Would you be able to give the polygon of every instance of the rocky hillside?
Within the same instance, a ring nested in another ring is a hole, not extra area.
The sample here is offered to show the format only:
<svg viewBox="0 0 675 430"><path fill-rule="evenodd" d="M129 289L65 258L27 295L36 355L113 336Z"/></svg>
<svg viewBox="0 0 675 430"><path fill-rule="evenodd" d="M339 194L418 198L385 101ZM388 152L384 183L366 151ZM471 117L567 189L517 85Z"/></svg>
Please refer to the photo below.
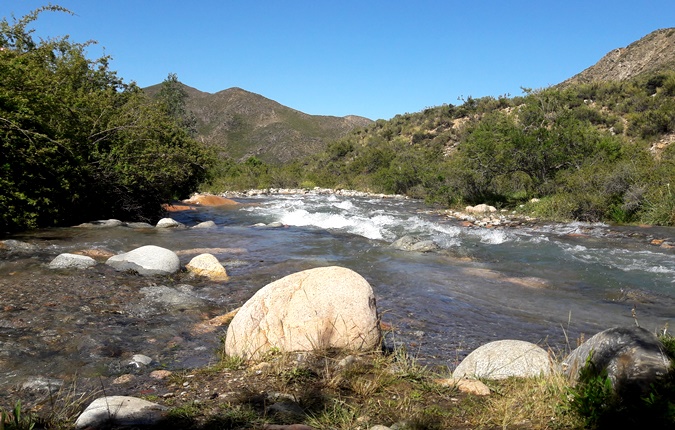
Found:
<svg viewBox="0 0 675 430"><path fill-rule="evenodd" d="M646 74L675 69L675 28L668 28L655 31L624 48L615 49L604 56L599 62L560 84L561 86L598 81L621 81L631 79Z"/></svg>
<svg viewBox="0 0 675 430"><path fill-rule="evenodd" d="M183 87L188 96L187 109L193 112L197 120L198 138L209 144L216 146L221 154L237 160L245 160L253 155L270 164L287 162L324 150L329 143L345 135L354 129L373 123L369 119L356 116L341 117L309 115L282 105L260 95L237 88L231 88L214 94L203 92L187 86ZM161 84L143 89L152 96L159 91Z"/></svg>

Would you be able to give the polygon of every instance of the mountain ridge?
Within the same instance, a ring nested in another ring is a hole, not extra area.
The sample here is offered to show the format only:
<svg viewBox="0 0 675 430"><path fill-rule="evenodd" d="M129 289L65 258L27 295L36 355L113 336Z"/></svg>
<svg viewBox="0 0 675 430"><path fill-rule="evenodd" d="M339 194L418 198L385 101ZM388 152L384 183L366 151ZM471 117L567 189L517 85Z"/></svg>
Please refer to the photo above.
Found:
<svg viewBox="0 0 675 430"><path fill-rule="evenodd" d="M281 104L264 96L236 87L230 88L213 93L207 93L181 83L181 85L187 96L185 107L195 115L197 122L198 138L208 145L213 147L223 156L241 161L254 156L270 164L285 163L324 150L329 143L344 136L354 129L373 123L370 119L354 115L350 115L343 117L308 114ZM143 89L151 98L158 93L162 84L157 84Z"/></svg>
<svg viewBox="0 0 675 430"><path fill-rule="evenodd" d="M675 69L675 28L663 28L652 32L625 47L614 49L603 56L598 62L570 78L557 85L563 88L574 84L587 83L598 81L622 81L634 78L645 74L654 73L669 69Z"/></svg>

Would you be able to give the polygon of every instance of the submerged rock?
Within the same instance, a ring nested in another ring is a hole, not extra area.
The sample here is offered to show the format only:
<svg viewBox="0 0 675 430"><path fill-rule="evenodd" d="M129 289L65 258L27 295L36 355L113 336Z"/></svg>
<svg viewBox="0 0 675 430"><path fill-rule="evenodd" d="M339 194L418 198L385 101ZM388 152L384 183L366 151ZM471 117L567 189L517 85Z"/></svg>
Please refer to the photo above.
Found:
<svg viewBox="0 0 675 430"><path fill-rule="evenodd" d="M180 263L179 258L173 251L153 245L147 245L122 254L115 255L107 260L106 264L114 268L119 271L125 271L129 270L134 271L142 275L167 275L175 273L180 270Z"/></svg>
<svg viewBox="0 0 675 430"><path fill-rule="evenodd" d="M82 228L108 228L117 227L125 225L122 221L115 219L110 219L106 220L99 220L81 224L76 226Z"/></svg>
<svg viewBox="0 0 675 430"><path fill-rule="evenodd" d="M246 302L232 320L227 331L225 346L228 355L256 359L275 347L282 352L318 350L328 348L338 348L350 350L371 350L379 345L381 337L373 290L364 278L350 269L335 266L310 269L287 276L265 286Z"/></svg>
<svg viewBox="0 0 675 430"><path fill-rule="evenodd" d="M391 247L401 250L405 251L420 252L432 252L437 250L441 248L432 240L422 240L415 236L411 236L407 235L400 238L391 244Z"/></svg>
<svg viewBox="0 0 675 430"><path fill-rule="evenodd" d="M656 336L643 328L635 327L616 327L600 332L589 339L567 356L563 362L563 370L573 381L578 379L582 368L588 364L593 366L592 372L596 374L606 371L616 391L623 394L640 394L648 392L652 384L667 374L671 366L671 362L666 354L663 346Z"/></svg>
<svg viewBox="0 0 675 430"><path fill-rule="evenodd" d="M152 307L157 307L172 310L181 310L198 308L204 304L204 301L195 295L192 291L190 286L182 285L175 289L165 286L154 286L141 288L139 292L144 295L144 302Z"/></svg>
<svg viewBox="0 0 675 430"><path fill-rule="evenodd" d="M511 377L529 377L549 374L551 370L551 361L547 352L542 348L532 343L518 340L500 340L483 345L472 352L459 364L453 373L453 378L458 379L467 377L471 378L504 379Z"/></svg>
<svg viewBox="0 0 675 430"><path fill-rule="evenodd" d="M8 252L10 254L29 254L38 251L39 247L35 245L26 242L10 239L0 241L0 250Z"/></svg>

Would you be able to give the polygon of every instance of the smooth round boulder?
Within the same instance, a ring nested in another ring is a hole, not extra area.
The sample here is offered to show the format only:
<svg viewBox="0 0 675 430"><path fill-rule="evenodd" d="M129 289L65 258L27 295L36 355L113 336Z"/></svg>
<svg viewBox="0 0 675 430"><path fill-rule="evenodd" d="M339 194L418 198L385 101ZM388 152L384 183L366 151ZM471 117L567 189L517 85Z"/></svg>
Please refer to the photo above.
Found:
<svg viewBox="0 0 675 430"><path fill-rule="evenodd" d="M563 361L563 371L573 380L577 380L583 367L587 365L593 366L592 373L597 374L605 371L612 382L614 389L621 394L640 394L647 393L654 382L666 375L671 367L671 361L668 357L662 344L654 334L643 328L633 326L611 328L596 334L570 353Z"/></svg>
<svg viewBox="0 0 675 430"><path fill-rule="evenodd" d="M203 253L192 258L190 262L186 265L186 269L190 272L196 275L206 277L212 280L224 280L228 278L226 270L218 260L216 257L208 253Z"/></svg>
<svg viewBox="0 0 675 430"><path fill-rule="evenodd" d="M166 217L168 218L163 218L158 221L156 225L156 228L181 228L185 227L185 225L171 218Z"/></svg>
<svg viewBox="0 0 675 430"><path fill-rule="evenodd" d="M158 275L167 275L175 273L180 270L180 263L179 258L173 251L160 247L152 245L148 245L133 250L129 252L110 257L105 263L119 271L124 271L131 270L145 276Z"/></svg>
<svg viewBox="0 0 675 430"><path fill-rule="evenodd" d="M63 253L54 258L49 264L49 268L54 269L66 269L70 268L81 269L85 269L96 265L97 263L94 259L88 256L67 253Z"/></svg>
<svg viewBox="0 0 675 430"><path fill-rule="evenodd" d="M482 378L495 380L513 377L530 377L550 374L551 368L551 360L548 353L542 348L532 343L519 340L500 340L483 345L472 352L459 364L453 373L453 378Z"/></svg>
<svg viewBox="0 0 675 430"><path fill-rule="evenodd" d="M93 401L77 419L75 423L75 429L94 428L98 428L104 425L128 426L151 425L156 424L167 416L168 408L164 406L138 398L126 396L109 396L99 398Z"/></svg>
<svg viewBox="0 0 675 430"><path fill-rule="evenodd" d="M361 275L347 268L334 266L311 269L292 274L265 286L243 305L230 324L226 336L225 347L227 355L256 360L272 349L284 352L318 350L332 348L351 350L372 350L380 344L381 338L374 293L370 285Z"/></svg>

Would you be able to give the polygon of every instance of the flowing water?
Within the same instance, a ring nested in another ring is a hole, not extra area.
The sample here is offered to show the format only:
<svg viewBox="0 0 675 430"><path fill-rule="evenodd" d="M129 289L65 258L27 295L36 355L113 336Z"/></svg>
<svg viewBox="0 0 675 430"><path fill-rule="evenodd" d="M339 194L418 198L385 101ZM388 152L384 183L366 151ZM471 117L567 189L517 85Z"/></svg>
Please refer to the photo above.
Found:
<svg viewBox="0 0 675 430"><path fill-rule="evenodd" d="M189 226L211 219L218 225L212 229L67 228L42 230L14 238L37 245L39 250L28 255L9 255L0 262L0 387L19 384L34 377L65 379L71 376L115 375L128 371L130 358L138 353L150 356L157 366L173 369L205 365L215 360L223 328L203 330L203 321L238 307L265 284L297 271L320 266L336 265L352 268L372 284L383 321L395 327L385 340L388 345L404 346L424 362L451 366L477 346L498 339L521 339L549 346L561 353L576 346L577 339L616 325L638 324L652 331L661 331L675 316L675 250L650 244L651 238L675 239L674 228L611 227L603 224L536 224L514 228L463 227L459 221L430 212L419 201L328 195L250 197L239 199L244 205L234 208L207 208L175 213L173 217ZM114 271L103 264L84 270L49 270L46 265L59 253L91 249L119 253L150 243L177 251L183 264L205 247L220 259L231 277L226 283L192 278L185 273L167 277L143 277ZM389 244L405 234L432 240L441 247L438 252L420 253L394 249ZM188 302L179 304L153 300L170 289ZM285 227L253 227L258 223L281 222Z"/></svg>

